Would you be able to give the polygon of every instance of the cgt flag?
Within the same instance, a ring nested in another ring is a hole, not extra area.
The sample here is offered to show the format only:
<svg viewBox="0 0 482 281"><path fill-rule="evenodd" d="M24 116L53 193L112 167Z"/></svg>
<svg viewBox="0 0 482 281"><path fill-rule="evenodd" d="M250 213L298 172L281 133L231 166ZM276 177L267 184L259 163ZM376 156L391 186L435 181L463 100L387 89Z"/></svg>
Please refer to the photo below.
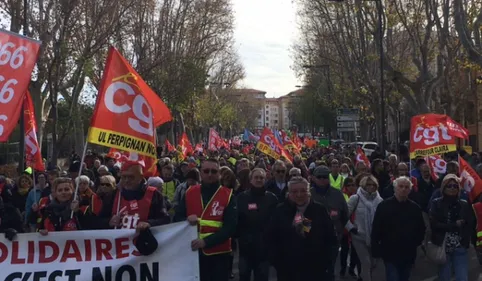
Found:
<svg viewBox="0 0 482 281"><path fill-rule="evenodd" d="M31 78L31 74L36 62L38 53L40 46L40 42L11 32L0 29L0 142L6 142L16 126L21 113L22 104Z"/></svg>
<svg viewBox="0 0 482 281"><path fill-rule="evenodd" d="M476 202L477 197L482 194L482 180L474 169L459 155L459 172L462 186L469 196L470 202Z"/></svg>
<svg viewBox="0 0 482 281"><path fill-rule="evenodd" d="M122 164L129 161L129 162L134 161L139 162L143 167L143 173L144 177L151 177L156 175L158 171L157 170L157 158L148 157L141 155L136 154L138 153L133 152L121 151L114 148L110 148L108 155L107 153L108 157L114 158L116 161Z"/></svg>
<svg viewBox="0 0 482 281"><path fill-rule="evenodd" d="M27 166L31 167L38 171L45 171L45 166L42 159L41 153L37 139L37 128L34 111L34 106L29 92L27 92L24 97L24 125L25 129L24 133L25 137L25 152L26 162Z"/></svg>
<svg viewBox="0 0 482 281"><path fill-rule="evenodd" d="M357 147L356 152L356 163L363 162L365 163L366 167L370 168L371 166L371 164L369 160L362 149L363 148Z"/></svg>
<svg viewBox="0 0 482 281"><path fill-rule="evenodd" d="M139 75L114 47L110 47L101 85L88 136L88 142L125 151L133 152L156 159L155 127L171 120L171 114L167 107L162 101L147 85Z"/></svg>
<svg viewBox="0 0 482 281"><path fill-rule="evenodd" d="M420 115L414 116L411 121L410 148L410 158L423 157L442 154L456 150L456 141L455 137L460 137L464 138L468 137L468 133L466 129L446 115L434 114L424 114Z"/></svg>

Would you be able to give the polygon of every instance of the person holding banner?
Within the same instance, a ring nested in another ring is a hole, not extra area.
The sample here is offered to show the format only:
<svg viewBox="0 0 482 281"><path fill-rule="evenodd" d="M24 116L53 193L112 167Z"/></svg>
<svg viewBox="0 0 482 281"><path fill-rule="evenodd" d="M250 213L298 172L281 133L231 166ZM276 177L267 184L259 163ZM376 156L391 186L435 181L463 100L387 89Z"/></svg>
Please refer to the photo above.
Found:
<svg viewBox="0 0 482 281"><path fill-rule="evenodd" d="M199 225L199 238L191 241L191 247L193 251L199 250L200 264L200 281L227 281L230 276L230 254L232 251L231 242L231 238L235 233L238 219L237 214L236 202L232 196L233 190L229 188L220 185L220 167L219 163L216 159L210 158L203 161L201 165L201 185L191 186L186 192L184 200L180 201L175 213L174 221L180 221L187 220L192 226Z"/></svg>
<svg viewBox="0 0 482 281"><path fill-rule="evenodd" d="M104 200L102 210L98 216L92 219L92 228L97 229L122 228L144 230L154 226L164 225L170 223L170 218L167 213L162 194L154 187L148 186L143 176L143 162L135 161L127 161L123 163L121 170L121 178L117 190Z"/></svg>
<svg viewBox="0 0 482 281"><path fill-rule="evenodd" d="M81 212L79 212L79 202L74 200L74 186L72 180L68 178L59 178L54 181L52 189L53 199L48 206L42 209L37 220L37 224L38 230L42 235L46 235L50 232L55 231L73 231L81 229Z"/></svg>

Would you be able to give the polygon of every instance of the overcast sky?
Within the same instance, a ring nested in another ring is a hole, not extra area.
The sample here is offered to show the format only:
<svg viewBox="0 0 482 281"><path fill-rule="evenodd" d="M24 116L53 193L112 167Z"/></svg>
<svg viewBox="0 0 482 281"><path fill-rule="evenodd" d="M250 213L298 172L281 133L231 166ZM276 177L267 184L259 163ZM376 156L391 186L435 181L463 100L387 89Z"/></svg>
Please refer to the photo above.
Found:
<svg viewBox="0 0 482 281"><path fill-rule="evenodd" d="M246 77L243 83L245 87L266 91L268 97L278 97L296 89L295 85L299 84L291 68L293 63L291 58L290 49L292 44L296 38L297 32L295 18L296 10L292 0L233 0L236 22L235 37L239 55L246 71Z"/></svg>

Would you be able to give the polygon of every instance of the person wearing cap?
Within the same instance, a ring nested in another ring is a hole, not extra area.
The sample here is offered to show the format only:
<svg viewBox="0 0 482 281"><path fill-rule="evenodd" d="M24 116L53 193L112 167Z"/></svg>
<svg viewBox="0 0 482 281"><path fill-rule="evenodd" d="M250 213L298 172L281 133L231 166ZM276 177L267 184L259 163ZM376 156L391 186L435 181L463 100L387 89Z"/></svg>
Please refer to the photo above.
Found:
<svg viewBox="0 0 482 281"><path fill-rule="evenodd" d="M201 165L201 184L189 187L185 194L184 200L180 200L175 212L174 221L182 221L187 220L193 226L198 225L199 237L191 242L191 247L193 251L199 251L200 271L200 281L227 281L230 276L230 253L232 252L231 241L231 237L235 234L238 219L237 215L236 202L232 196L233 190L220 185L220 166L217 160L211 158L203 161Z"/></svg>
<svg viewBox="0 0 482 281"><path fill-rule="evenodd" d="M173 202L171 202L172 204L172 208L174 209L178 206L180 201L184 199L185 193L187 189L191 186L200 184L201 179L199 170L196 168L192 168L187 172L185 182L181 183L176 189L176 193L175 193Z"/></svg>
<svg viewBox="0 0 482 281"><path fill-rule="evenodd" d="M459 198L461 189L460 180L455 174L447 174L444 178L441 184L441 197L434 200L429 214L432 233L431 237L431 241L433 245L441 247L445 245L446 256L447 260L445 264L439 266L438 280L443 281L447 281L451 280L452 272L455 272L456 281L461 281L468 280L468 253L472 236L475 228L475 217L473 208L464 200Z"/></svg>
<svg viewBox="0 0 482 281"><path fill-rule="evenodd" d="M145 168L141 162L132 161L128 161L122 164L121 173L121 179L117 189L108 197L103 202L102 210L99 215L93 218L94 222L92 228L97 229L122 228L144 230L154 226L166 224L170 223L170 218L167 213L162 194L154 187L148 186L143 176L143 169Z"/></svg>
<svg viewBox="0 0 482 281"><path fill-rule="evenodd" d="M334 277L335 263L338 255L340 242L343 236L344 228L348 220L348 210L347 203L341 191L335 188L330 185L330 169L323 165L318 167L313 171L311 192L313 200L326 208L334 224L337 236L337 243L334 244L332 250L332 263L330 268L329 268L331 276Z"/></svg>

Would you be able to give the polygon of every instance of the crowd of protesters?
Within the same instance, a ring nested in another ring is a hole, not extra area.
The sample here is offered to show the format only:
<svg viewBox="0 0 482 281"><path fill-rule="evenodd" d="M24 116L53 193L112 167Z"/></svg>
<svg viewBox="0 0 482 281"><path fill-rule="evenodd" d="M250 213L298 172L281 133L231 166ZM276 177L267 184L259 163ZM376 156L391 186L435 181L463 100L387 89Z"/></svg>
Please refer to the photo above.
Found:
<svg viewBox="0 0 482 281"><path fill-rule="evenodd" d="M142 233L148 232L150 227L182 221L198 227L199 238L188 242L194 251L200 251L200 281L221 281L233 278L233 254L239 255L239 280L269 281L270 268L274 267L278 280L295 281L308 280L334 280L338 276L367 281L375 280L408 281L417 257L417 250L421 249L429 255L441 247L445 252L445 260L437 260L439 281L449 281L454 273L457 281L468 281L468 254L474 244L481 260L482 232L477 231L476 205L482 198L470 202L460 183L457 162L448 162L447 173L434 180L424 159L416 159L412 164L401 162L394 153L386 159L372 158L369 166L363 162L356 162L355 151L332 148L305 149L291 161L272 159L256 151L243 156L237 150L214 152L197 152L181 161L178 154L162 154L157 164L158 176L144 178L144 163L127 161L120 165L111 157L88 154L83 163L79 157L71 157L68 171L51 164L46 172L33 171L29 168L15 179L0 175L0 230L9 239L15 239L17 233L38 231L42 236L54 231L132 228ZM475 168L482 177L482 163ZM337 259L341 265L341 270L334 270Z"/></svg>

